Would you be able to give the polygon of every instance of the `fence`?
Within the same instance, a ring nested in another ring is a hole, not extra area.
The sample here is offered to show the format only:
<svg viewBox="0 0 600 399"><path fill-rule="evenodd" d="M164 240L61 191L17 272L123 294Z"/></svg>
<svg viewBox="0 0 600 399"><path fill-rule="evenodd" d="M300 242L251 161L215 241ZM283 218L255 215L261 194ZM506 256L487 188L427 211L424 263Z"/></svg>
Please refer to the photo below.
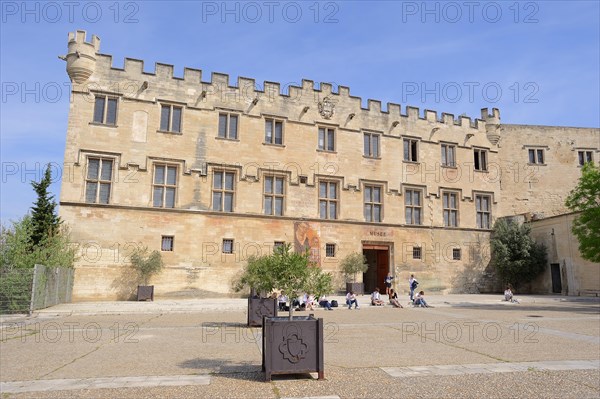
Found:
<svg viewBox="0 0 600 399"><path fill-rule="evenodd" d="M0 313L30 313L35 310L71 301L74 272L74 268L50 267L35 265L34 269L19 269L5 268L0 273Z"/></svg>

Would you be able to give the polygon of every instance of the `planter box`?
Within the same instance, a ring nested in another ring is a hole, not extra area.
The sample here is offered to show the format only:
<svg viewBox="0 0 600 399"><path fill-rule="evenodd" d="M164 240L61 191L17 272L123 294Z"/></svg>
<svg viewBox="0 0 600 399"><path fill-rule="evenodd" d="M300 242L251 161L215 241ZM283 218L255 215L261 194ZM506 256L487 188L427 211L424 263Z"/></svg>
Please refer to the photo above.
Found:
<svg viewBox="0 0 600 399"><path fill-rule="evenodd" d="M262 368L265 373L266 381L270 381L273 374L292 374L317 372L320 380L324 378L323 318L316 319L312 314L308 316L295 316L291 322L288 317L273 317L264 319L262 332L263 338L263 351Z"/></svg>
<svg viewBox="0 0 600 399"><path fill-rule="evenodd" d="M270 317L277 317L278 303L276 299L266 298L256 298L248 297L248 316L247 320L248 326L253 327L261 327L263 322L263 316Z"/></svg>
<svg viewBox="0 0 600 399"><path fill-rule="evenodd" d="M144 286L138 285L137 292L137 300L140 301L144 301L148 300L153 301L154 291L154 286Z"/></svg>
<svg viewBox="0 0 600 399"><path fill-rule="evenodd" d="M351 291L355 293L357 295L364 295L364 284L362 283L346 283L346 293L350 292Z"/></svg>

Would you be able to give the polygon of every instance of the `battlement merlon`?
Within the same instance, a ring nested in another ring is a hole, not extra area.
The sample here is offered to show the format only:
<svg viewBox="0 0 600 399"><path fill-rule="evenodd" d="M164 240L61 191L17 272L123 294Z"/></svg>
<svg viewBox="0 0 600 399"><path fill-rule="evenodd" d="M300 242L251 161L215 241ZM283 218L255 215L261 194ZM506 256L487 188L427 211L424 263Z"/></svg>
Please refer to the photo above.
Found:
<svg viewBox="0 0 600 399"><path fill-rule="evenodd" d="M75 32L68 32L68 44L71 45L72 43L83 46L85 45L93 47L95 53L100 52L100 39L97 35L92 35L92 39L91 42L86 41L87 32L83 30L78 30Z"/></svg>
<svg viewBox="0 0 600 399"><path fill-rule="evenodd" d="M229 74L212 72L208 82L202 81L202 70L184 67L183 77L174 76L174 66L169 64L155 63L154 72L144 72L144 60L125 58L123 68L114 67L111 55L99 53L100 39L94 34L90 43L86 41L86 31L78 30L68 34L69 53L66 57L67 61L67 71L73 82L79 84L86 83L96 70L100 75L95 83L101 83L103 75L110 75L111 79L118 79L121 74L124 81L139 81L140 87L144 85L146 89L139 97L156 98L156 94L162 94L165 88L181 90L184 100L177 99L198 107L199 101L205 101L208 95L216 95L227 99L238 98L248 103L265 96L273 102L278 97L284 100L297 102L304 110L308 104L310 112L317 112L318 107L310 104L320 102L327 96L337 105L336 112L339 117L343 111L345 120L350 113L358 119L381 116L388 119L391 126L397 126L399 120L414 121L420 120L428 122L473 129L489 133L488 123L495 132L499 126L499 111L495 107L489 116L486 108L482 109L481 120L461 115L457 117L449 113L442 113L438 119L438 112L405 105L404 113L401 105L388 102L385 110L380 100L367 99L367 108L362 106L362 97L352 96L347 86L337 86L337 92L331 83L321 82L318 88L313 80L304 79L296 83L282 84L275 82L265 81L261 90L253 78L238 77L236 86L231 86Z"/></svg>

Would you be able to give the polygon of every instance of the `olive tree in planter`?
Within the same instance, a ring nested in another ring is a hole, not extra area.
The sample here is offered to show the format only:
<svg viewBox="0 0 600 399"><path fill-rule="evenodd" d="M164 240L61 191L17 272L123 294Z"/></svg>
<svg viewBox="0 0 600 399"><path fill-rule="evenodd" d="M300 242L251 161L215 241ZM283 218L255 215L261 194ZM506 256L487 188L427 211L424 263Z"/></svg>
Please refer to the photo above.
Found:
<svg viewBox="0 0 600 399"><path fill-rule="evenodd" d="M247 325L251 327L261 327L263 322L263 316L273 317L277 316L278 304L276 298L266 297L264 296L276 289L275 282L271 277L270 271L271 267L269 263L273 261L270 256L265 255L261 256L251 256L248 261L244 271L234 284L234 288L237 292L249 287L251 292L248 298L248 310Z"/></svg>
<svg viewBox="0 0 600 399"><path fill-rule="evenodd" d="M155 250L148 254L148 248L137 249L131 256L131 260L132 266L138 274L139 283L137 287L137 301L148 300L154 301L154 285L148 285L149 281L152 276L157 274L162 270L163 266L162 256L161 256L160 252Z"/></svg>
<svg viewBox="0 0 600 399"><path fill-rule="evenodd" d="M317 372L320 380L324 378L323 320L315 318L312 314L308 316L293 316L294 308L290 306L289 315L285 317L264 317L262 332L263 357L262 366L268 382L273 374L288 374ZM283 290L290 298L294 298L304 292L321 295L332 291L332 276L328 273L323 273L319 267L311 263L307 252L303 254L292 252L289 244L277 248L273 255L268 255L260 274L253 276L245 276L248 281L263 281L267 285ZM249 273L251 269L247 268L245 273Z"/></svg>
<svg viewBox="0 0 600 399"><path fill-rule="evenodd" d="M348 292L352 291L356 294L364 294L364 284L362 283L356 282L356 277L358 273L365 273L368 269L366 258L363 254L357 252L353 252L344 257L341 262L341 270L346 282L346 291Z"/></svg>

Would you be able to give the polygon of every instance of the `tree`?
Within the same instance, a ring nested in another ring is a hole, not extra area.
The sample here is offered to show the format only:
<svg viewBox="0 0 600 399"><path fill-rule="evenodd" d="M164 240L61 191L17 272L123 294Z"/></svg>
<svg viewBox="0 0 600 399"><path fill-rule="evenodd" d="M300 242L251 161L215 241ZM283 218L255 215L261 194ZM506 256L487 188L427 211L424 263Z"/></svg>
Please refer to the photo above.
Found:
<svg viewBox="0 0 600 399"><path fill-rule="evenodd" d="M572 230L579 242L579 250L583 258L595 262L600 262L600 168L589 162L582 167L582 174L577 185L570 193L566 201L566 206L573 211L581 213L576 218L573 225Z"/></svg>
<svg viewBox="0 0 600 399"><path fill-rule="evenodd" d="M131 256L131 264L138 274L139 281L143 285L148 285L150 278L160 272L164 266L161 254L156 250L155 250L148 254L148 247L144 247L134 251Z"/></svg>
<svg viewBox="0 0 600 399"><path fill-rule="evenodd" d="M333 291L331 273L325 273L316 265L310 261L310 256L308 252L300 253L292 252L290 244L275 248L274 254L250 257L244 270L235 283L234 288L239 291L246 287L256 290L260 293L268 293L276 289L282 290L292 299L304 292L320 295L327 294ZM293 315L293 306L290 306L289 317L291 321Z"/></svg>
<svg viewBox="0 0 600 399"><path fill-rule="evenodd" d="M353 252L344 257L340 264L342 273L343 273L347 282L356 282L356 273L363 273L368 270L368 266L366 258L363 254L357 252Z"/></svg>
<svg viewBox="0 0 600 399"><path fill-rule="evenodd" d="M47 191L51 183L51 174L50 165L48 164L45 171L44 176L39 182L32 181L31 183L37 195L37 200L32 208L31 219L32 224L31 241L34 246L38 245L48 237L57 233L61 222L55 211L56 203L53 196Z"/></svg>
<svg viewBox="0 0 600 399"><path fill-rule="evenodd" d="M537 244L530 236L530 227L525 224L521 224L503 219L498 219L494 226L491 242L492 254L492 261L501 277L506 282L517 288L522 284L530 282L543 271L547 263L547 259L546 248L541 244Z"/></svg>
<svg viewBox="0 0 600 399"><path fill-rule="evenodd" d="M9 268L22 269L33 268L35 264L41 264L50 267L73 267L76 257L76 250L70 243L70 237L68 229L64 226L60 226L55 234L45 237L38 245L34 245L32 241L33 229L34 227L32 217L28 215L18 221L14 222L8 227L2 226L0 242L1 268Z"/></svg>

